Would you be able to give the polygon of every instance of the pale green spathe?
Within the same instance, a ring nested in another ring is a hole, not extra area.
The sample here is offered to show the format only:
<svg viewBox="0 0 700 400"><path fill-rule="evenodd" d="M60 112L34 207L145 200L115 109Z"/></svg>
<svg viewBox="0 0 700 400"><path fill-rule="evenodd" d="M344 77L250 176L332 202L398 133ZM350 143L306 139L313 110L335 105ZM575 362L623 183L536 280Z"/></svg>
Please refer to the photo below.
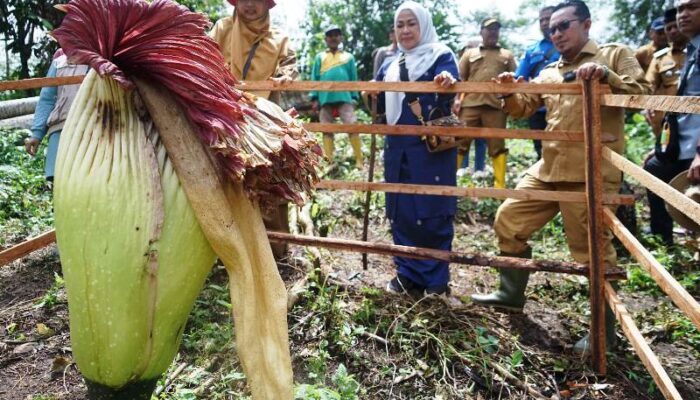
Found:
<svg viewBox="0 0 700 400"><path fill-rule="evenodd" d="M61 136L56 167L54 204L57 236L68 296L72 349L79 368L87 379L114 388L133 382L156 378L166 371L178 349L187 317L216 257L203 234L152 123L139 117L132 92L125 91L110 78L101 78L92 70L84 81L71 109Z"/></svg>

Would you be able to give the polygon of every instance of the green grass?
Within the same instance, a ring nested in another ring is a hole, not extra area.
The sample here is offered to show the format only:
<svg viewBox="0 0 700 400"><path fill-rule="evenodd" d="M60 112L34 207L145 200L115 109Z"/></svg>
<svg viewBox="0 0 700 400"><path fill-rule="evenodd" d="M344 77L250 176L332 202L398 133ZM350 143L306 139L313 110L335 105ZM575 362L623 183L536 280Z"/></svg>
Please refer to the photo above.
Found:
<svg viewBox="0 0 700 400"><path fill-rule="evenodd" d="M25 153L23 142L28 133L23 130L0 128L0 246L5 246L9 243L20 241L27 236L39 234L51 227L53 223L52 209L51 205L52 194L46 183L43 172L44 161L42 156L32 157ZM42 145L38 154L42 155L44 150Z"/></svg>

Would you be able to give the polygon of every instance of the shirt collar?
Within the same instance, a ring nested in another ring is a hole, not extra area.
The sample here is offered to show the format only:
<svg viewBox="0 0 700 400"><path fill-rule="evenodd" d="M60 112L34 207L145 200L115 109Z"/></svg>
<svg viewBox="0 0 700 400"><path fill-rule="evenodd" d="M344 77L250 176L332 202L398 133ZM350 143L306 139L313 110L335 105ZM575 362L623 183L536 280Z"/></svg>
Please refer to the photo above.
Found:
<svg viewBox="0 0 700 400"><path fill-rule="evenodd" d="M696 35L689 43L689 45L692 45L694 49L696 49L700 48L700 34L698 35Z"/></svg>
<svg viewBox="0 0 700 400"><path fill-rule="evenodd" d="M593 55L597 54L599 50L599 46L594 41L589 39L588 41L573 60L569 62L563 59L563 54L560 58L559 63L560 65L572 63L576 63L583 55Z"/></svg>

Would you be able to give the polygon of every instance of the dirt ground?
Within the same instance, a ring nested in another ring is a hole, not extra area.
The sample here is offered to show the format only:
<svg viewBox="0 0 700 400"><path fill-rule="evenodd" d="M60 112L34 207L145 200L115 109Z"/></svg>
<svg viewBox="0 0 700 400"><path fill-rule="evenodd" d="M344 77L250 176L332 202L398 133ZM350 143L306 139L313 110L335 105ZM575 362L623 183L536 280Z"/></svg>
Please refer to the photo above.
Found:
<svg viewBox="0 0 700 400"><path fill-rule="evenodd" d="M51 308L35 306L54 285L54 275L60 267L52 248L48 248L0 270L0 394L0 399L85 399L85 389L76 366L72 363L67 318L67 306L61 292L57 293L56 304ZM577 363L570 350L577 337L572 337L570 326L585 322L585 317L580 317L580 321L570 320L563 312L539 301L532 293L523 314L490 313L494 323L518 337L523 348L530 349L538 357L565 358ZM584 381L605 389L596 392L586 391L572 394L571 398L655 399L628 378L628 371L617 369L621 365L626 365L634 356L625 341L611 357L610 373L606 379L600 379L587 370L583 359L571 370L580 369L577 384ZM392 276L391 259L381 256L370 256L369 270L363 272L359 255L342 253L328 254L333 271L332 278L358 289L364 286L382 288ZM700 365L690 349L663 342L652 345L686 399L700 398ZM468 267L453 267L453 294L456 299L466 300L467 295L476 291L484 291L495 283L495 275L487 269ZM372 368L366 368L364 376L361 369L357 374L360 382L370 389L366 398L441 398L432 393L416 394L416 383L403 382L391 387L372 387ZM397 362L386 356L383 346L368 340L354 349L379 364ZM297 381L303 382L302 354L315 344L305 341L292 332L292 345ZM558 276L537 273L531 287L550 287L557 284ZM298 268L281 266L281 272L289 286L304 274ZM645 298L628 298L633 313L645 308L653 300ZM456 305L451 312L464 316L480 308L465 303ZM524 398L522 393L492 393L474 398ZM291 331L303 316L291 314L289 323ZM386 233L373 232L374 239L386 240ZM292 248L292 254L301 254L301 248Z"/></svg>

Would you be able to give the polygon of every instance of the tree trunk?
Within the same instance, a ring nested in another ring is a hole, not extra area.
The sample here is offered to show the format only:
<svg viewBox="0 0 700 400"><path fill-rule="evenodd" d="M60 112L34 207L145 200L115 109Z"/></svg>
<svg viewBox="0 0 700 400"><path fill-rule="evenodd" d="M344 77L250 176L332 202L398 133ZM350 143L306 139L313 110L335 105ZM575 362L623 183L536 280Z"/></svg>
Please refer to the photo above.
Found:
<svg viewBox="0 0 700 400"><path fill-rule="evenodd" d="M23 116L34 113L39 97L34 97L12 100L0 101L0 120L16 117Z"/></svg>
<svg viewBox="0 0 700 400"><path fill-rule="evenodd" d="M0 128L16 128L27 129L31 128L33 120L33 114L26 115L7 119L0 120Z"/></svg>

